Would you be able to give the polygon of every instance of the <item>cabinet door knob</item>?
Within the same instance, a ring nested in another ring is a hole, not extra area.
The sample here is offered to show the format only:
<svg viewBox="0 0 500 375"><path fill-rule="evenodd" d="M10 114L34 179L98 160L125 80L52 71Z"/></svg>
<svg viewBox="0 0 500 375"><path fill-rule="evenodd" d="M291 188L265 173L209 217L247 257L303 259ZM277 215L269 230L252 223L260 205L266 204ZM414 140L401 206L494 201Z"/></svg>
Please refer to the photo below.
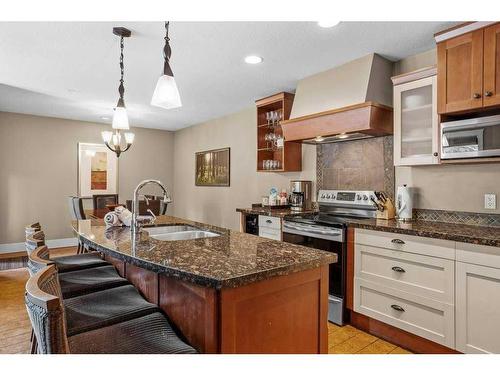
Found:
<svg viewBox="0 0 500 375"><path fill-rule="evenodd" d="M394 304L392 304L391 307L392 308L397 311L401 312L405 312L404 308L398 305Z"/></svg>
<svg viewBox="0 0 500 375"><path fill-rule="evenodd" d="M437 157L439 155L437 154L439 153L435 152L434 151L433 156Z"/></svg>
<svg viewBox="0 0 500 375"><path fill-rule="evenodd" d="M493 94L494 93L490 91L486 91L485 94L486 97L491 97Z"/></svg>
<svg viewBox="0 0 500 375"><path fill-rule="evenodd" d="M395 244L405 244L405 242L403 240L399 239L392 239L391 242Z"/></svg>
<svg viewBox="0 0 500 375"><path fill-rule="evenodd" d="M392 270L396 272L403 273L405 273L405 270L402 268L398 266L394 266L393 268L392 266Z"/></svg>
<svg viewBox="0 0 500 375"><path fill-rule="evenodd" d="M271 224L272 222L272 220L267 219L266 222L267 223Z"/></svg>
<svg viewBox="0 0 500 375"><path fill-rule="evenodd" d="M482 97L481 96L479 93L474 93L473 96L474 99L478 99Z"/></svg>

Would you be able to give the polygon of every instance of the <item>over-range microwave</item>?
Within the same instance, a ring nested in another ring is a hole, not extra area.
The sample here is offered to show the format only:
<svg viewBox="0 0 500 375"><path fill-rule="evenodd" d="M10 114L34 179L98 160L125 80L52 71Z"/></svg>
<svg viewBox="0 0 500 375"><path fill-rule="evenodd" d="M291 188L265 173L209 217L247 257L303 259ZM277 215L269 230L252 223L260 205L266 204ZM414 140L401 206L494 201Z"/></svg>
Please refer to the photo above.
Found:
<svg viewBox="0 0 500 375"><path fill-rule="evenodd" d="M441 159L451 159L472 158L491 157L500 156L500 115L495 115L455 121L441 122Z"/></svg>

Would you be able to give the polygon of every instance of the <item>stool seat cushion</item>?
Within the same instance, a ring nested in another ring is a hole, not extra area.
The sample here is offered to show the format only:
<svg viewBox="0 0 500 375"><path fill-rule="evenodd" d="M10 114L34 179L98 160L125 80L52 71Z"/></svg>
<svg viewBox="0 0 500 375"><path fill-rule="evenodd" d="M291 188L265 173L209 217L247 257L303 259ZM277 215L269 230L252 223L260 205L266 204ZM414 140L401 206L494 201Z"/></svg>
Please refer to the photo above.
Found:
<svg viewBox="0 0 500 375"><path fill-rule="evenodd" d="M129 284L127 280L119 276L115 268L111 266L105 266L63 273L59 275L63 299L71 298L77 296L125 285Z"/></svg>
<svg viewBox="0 0 500 375"><path fill-rule="evenodd" d="M155 313L102 328L75 335L68 338L70 350L71 354L195 354L196 350L181 340L175 333L166 318L160 312Z"/></svg>
<svg viewBox="0 0 500 375"><path fill-rule="evenodd" d="M157 306L146 301L132 285L126 285L64 300L64 304L67 324L67 332L68 336L100 328L156 312L160 311Z"/></svg>
<svg viewBox="0 0 500 375"><path fill-rule="evenodd" d="M98 253L85 253L83 254L78 254L74 255L51 258L51 260L55 262L59 273L69 272L77 270L110 265L110 263L102 259Z"/></svg>

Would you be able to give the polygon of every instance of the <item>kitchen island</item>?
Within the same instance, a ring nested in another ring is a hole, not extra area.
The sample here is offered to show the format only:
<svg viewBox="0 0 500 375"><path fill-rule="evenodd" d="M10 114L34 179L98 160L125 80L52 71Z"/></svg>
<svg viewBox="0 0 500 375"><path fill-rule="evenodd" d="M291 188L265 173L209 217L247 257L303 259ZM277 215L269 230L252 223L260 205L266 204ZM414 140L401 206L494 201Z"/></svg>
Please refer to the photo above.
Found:
<svg viewBox="0 0 500 375"><path fill-rule="evenodd" d="M134 284L148 300L161 308L190 344L203 353L327 353L328 264L336 262L336 256L326 252L263 238L214 226L168 216L159 216L155 225L146 228L138 238L132 238L129 227L105 227L102 219L73 221L73 227L79 238L84 244L103 253L106 260L114 264L120 274ZM217 236L185 240L165 240L153 234L162 228L183 225L192 226Z"/></svg>

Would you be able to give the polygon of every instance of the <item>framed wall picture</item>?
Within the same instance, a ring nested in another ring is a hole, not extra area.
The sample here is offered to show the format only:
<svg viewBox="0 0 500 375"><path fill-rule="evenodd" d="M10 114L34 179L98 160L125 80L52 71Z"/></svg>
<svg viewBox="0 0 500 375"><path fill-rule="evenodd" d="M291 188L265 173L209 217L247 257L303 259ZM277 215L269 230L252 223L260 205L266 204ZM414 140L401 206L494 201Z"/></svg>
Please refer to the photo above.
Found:
<svg viewBox="0 0 500 375"><path fill-rule="evenodd" d="M78 143L78 195L81 197L91 197L95 194L118 194L118 159L114 153L103 144Z"/></svg>
<svg viewBox="0 0 500 375"><path fill-rule="evenodd" d="M195 155L196 162L195 173L195 186L230 186L230 147L221 149L198 152Z"/></svg>

